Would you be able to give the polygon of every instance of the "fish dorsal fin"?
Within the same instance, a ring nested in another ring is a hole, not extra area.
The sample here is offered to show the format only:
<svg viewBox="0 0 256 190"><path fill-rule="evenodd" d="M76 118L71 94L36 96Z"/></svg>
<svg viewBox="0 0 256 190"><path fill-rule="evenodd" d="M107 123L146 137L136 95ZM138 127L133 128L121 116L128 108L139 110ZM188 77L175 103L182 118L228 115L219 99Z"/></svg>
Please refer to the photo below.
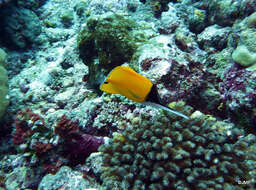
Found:
<svg viewBox="0 0 256 190"><path fill-rule="evenodd" d="M139 74L131 68L127 66L119 66L117 67L116 68L124 71L131 74L132 75L147 78Z"/></svg>

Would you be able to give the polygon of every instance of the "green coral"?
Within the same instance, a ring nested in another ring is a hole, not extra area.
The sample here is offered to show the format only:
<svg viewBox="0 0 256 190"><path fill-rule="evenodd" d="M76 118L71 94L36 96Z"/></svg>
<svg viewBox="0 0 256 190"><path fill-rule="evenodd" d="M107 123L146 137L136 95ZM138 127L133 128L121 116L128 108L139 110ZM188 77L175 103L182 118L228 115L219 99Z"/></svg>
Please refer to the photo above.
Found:
<svg viewBox="0 0 256 190"><path fill-rule="evenodd" d="M102 82L102 78L107 75L110 70L114 67L130 60L132 56L140 44L147 41L147 36L143 30L143 26L139 25L127 16L118 14L109 14L102 16L96 16L89 18L87 22L87 26L80 32L77 39L80 56L84 62L89 66L89 79L90 83L97 86Z"/></svg>
<svg viewBox="0 0 256 190"><path fill-rule="evenodd" d="M214 117L205 115L196 110L191 116L191 120L181 120L174 116L161 114L153 116L146 113L141 114L142 121L134 123L126 128L122 133L122 137L115 135L108 145L101 146L99 150L103 152L103 174L101 175L103 182L102 189L145 189L149 190L154 189L236 189L241 187L238 181L248 181L252 182L255 178L249 173L253 168L256 161L255 155L251 154L249 148L251 144L256 142L256 137L253 135L249 135L243 138L238 137L244 133L237 129L233 129L232 125L228 123L217 121ZM187 115L192 112L192 108L187 106L183 107ZM182 104L171 104L171 106L181 111ZM246 188L247 184L242 187ZM249 163L247 159L251 159Z"/></svg>
<svg viewBox="0 0 256 190"><path fill-rule="evenodd" d="M232 55L233 60L241 65L245 67L250 67L254 65L255 63L256 65L256 53L250 52L246 46L242 45L241 45L239 46L235 49L235 50Z"/></svg>
<svg viewBox="0 0 256 190"><path fill-rule="evenodd" d="M79 17L85 16L87 11L86 10L87 6L88 8L88 3L90 2L84 1L78 1L74 7L74 9L76 13Z"/></svg>
<svg viewBox="0 0 256 190"><path fill-rule="evenodd" d="M57 24L56 22L48 19L45 19L44 21L44 25L48 28L56 28Z"/></svg>
<svg viewBox="0 0 256 190"><path fill-rule="evenodd" d="M234 51L232 55L233 60L237 62L239 64L245 67L247 67L247 70L255 70L256 68L256 32L255 28L249 28L245 29L242 29L241 34L240 32L240 37L237 48Z"/></svg>
<svg viewBox="0 0 256 190"><path fill-rule="evenodd" d="M9 99L7 98L8 90L8 78L7 71L4 67L4 61L6 57L6 53L0 47L0 120L3 115L9 103Z"/></svg>

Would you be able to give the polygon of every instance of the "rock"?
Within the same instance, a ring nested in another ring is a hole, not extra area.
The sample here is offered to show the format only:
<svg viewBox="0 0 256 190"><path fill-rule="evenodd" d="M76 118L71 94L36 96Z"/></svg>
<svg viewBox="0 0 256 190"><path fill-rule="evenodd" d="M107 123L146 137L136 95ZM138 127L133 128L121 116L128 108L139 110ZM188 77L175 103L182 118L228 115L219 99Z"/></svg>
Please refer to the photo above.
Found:
<svg viewBox="0 0 256 190"><path fill-rule="evenodd" d="M18 167L14 169L11 173L7 174L6 179L6 183L5 181L6 187L6 189L10 190L25 189L30 188L32 184L32 187L34 182L35 182L35 176L33 171L31 168L27 167L23 166L25 167Z"/></svg>
<svg viewBox="0 0 256 190"><path fill-rule="evenodd" d="M37 42L37 38L40 34L41 32L41 28L40 21L37 15L32 11L28 9L23 8L11 7L13 8L6 9L3 11L4 17L3 23L4 31L5 32L7 37L10 38L11 42L6 42L13 46L13 47L22 49L31 45Z"/></svg>
<svg viewBox="0 0 256 190"><path fill-rule="evenodd" d="M202 31L197 37L199 38L197 40L201 48L208 51L214 50L221 50L225 48L226 48L227 44L228 37L231 31L231 28L229 27L224 27L224 28L217 25L213 25L204 29L203 33Z"/></svg>
<svg viewBox="0 0 256 190"><path fill-rule="evenodd" d="M66 166L64 166L60 168L60 169L55 175L51 174L46 175L42 180L39 185L38 190L58 190L62 188L65 189L70 189L83 190L89 188L93 188L93 184L92 186L88 181L83 178L83 173L76 171L74 171L70 168Z"/></svg>

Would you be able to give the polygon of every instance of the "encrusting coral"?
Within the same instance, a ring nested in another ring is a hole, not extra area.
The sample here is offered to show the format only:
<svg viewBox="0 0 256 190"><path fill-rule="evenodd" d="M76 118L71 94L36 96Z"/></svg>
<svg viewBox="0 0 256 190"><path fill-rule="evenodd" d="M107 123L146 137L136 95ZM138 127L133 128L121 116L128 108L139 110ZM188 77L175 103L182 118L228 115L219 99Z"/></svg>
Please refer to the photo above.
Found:
<svg viewBox="0 0 256 190"><path fill-rule="evenodd" d="M205 115L198 111L193 112L191 107L185 106L183 111L185 115L190 115L191 119L187 120L181 120L175 116L160 114L154 116L147 113L141 114L142 122L135 122L129 126L120 135L115 135L108 145L101 146L100 150L103 154L103 162L102 185L103 189L154 189L232 189L241 188L241 181L250 181L249 185L243 185L243 188L253 184L253 178L251 172L254 166L248 163L255 163L256 159L248 150L251 144L256 142L256 137L252 135L245 136L241 130L235 128L229 123L218 121L213 117Z"/></svg>

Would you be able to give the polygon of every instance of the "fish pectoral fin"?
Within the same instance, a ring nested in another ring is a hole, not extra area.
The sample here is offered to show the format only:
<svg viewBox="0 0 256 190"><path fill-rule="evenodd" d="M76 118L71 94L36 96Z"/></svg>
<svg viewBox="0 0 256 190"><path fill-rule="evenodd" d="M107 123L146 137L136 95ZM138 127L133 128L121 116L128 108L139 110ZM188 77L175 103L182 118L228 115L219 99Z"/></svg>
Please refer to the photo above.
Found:
<svg viewBox="0 0 256 190"><path fill-rule="evenodd" d="M141 99L141 97L140 97L131 91L129 90L127 90L131 95L132 96L137 99Z"/></svg>
<svg viewBox="0 0 256 190"><path fill-rule="evenodd" d="M128 89L120 89L122 95L123 95L132 100L136 102L143 102L145 98L139 96L130 90Z"/></svg>

